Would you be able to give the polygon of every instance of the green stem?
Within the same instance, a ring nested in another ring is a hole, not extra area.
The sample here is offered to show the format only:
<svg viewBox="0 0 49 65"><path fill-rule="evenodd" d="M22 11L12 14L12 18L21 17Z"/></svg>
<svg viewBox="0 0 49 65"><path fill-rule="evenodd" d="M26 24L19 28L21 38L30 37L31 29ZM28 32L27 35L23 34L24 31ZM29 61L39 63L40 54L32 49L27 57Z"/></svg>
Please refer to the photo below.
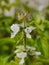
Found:
<svg viewBox="0 0 49 65"><path fill-rule="evenodd" d="M23 38L24 48L25 50L23 51L26 51L26 34L24 30L26 26L25 24L25 20L24 22L24 26L23 33Z"/></svg>
<svg viewBox="0 0 49 65"><path fill-rule="evenodd" d="M26 52L26 35L24 31L23 30L24 35L24 39L23 44L24 42L24 48Z"/></svg>

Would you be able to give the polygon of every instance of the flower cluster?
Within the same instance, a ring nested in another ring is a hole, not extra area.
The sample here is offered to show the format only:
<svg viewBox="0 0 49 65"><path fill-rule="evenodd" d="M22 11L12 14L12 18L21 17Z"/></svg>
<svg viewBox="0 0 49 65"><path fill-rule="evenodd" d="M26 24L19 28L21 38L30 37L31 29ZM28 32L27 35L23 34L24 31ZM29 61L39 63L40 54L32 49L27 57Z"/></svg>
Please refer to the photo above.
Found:
<svg viewBox="0 0 49 65"><path fill-rule="evenodd" d="M20 31L20 26L23 27L24 27L24 23L20 23L22 24L13 24L11 27L12 32L13 31L11 34L11 38L14 38L16 34ZM30 26L28 28L27 26L24 30L26 34L27 37L30 38L31 38L31 37L30 33L33 32L31 31L36 29L36 27Z"/></svg>
<svg viewBox="0 0 49 65"><path fill-rule="evenodd" d="M37 49L35 47L27 46L25 47L27 48L25 53L24 51L24 46L16 46L17 49L13 52L17 55L15 56L21 59L20 61L20 65L23 65L25 61L26 56L27 58L28 52L30 49L29 55L34 56L33 55L34 55L37 59L40 54L41 56L41 52L35 50ZM32 55L30 54L32 53Z"/></svg>
<svg viewBox="0 0 49 65"><path fill-rule="evenodd" d="M35 55L37 58L40 54L41 56L41 52L37 52L35 47L27 46L26 44L26 52L24 46L20 45L22 46L16 46L16 50L13 52L17 55L15 56L21 59L20 61L20 65L23 65L25 61L25 57L26 58L28 54L32 56ZM19 31L20 31L20 27L22 27L24 32L25 32L27 38L31 38L30 32L31 33L34 29L35 31L36 27L30 26L29 26L25 28L24 27L24 23L20 23L22 24L13 24L11 27L12 32L11 33L11 38L14 38ZM25 51L25 52L24 53L24 51Z"/></svg>

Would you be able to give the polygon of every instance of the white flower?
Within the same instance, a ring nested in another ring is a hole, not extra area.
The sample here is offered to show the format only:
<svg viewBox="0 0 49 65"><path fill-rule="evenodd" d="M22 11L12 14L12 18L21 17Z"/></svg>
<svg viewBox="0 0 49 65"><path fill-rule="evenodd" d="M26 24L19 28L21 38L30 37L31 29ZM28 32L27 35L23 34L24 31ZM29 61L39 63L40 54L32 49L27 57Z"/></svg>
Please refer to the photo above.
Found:
<svg viewBox="0 0 49 65"><path fill-rule="evenodd" d="M37 56L41 55L41 52L35 52L36 57Z"/></svg>
<svg viewBox="0 0 49 65"><path fill-rule="evenodd" d="M16 46L16 51L15 49L14 53L18 53L22 51L23 49L24 51L24 46L22 45L23 46L19 45L21 46ZM27 48L26 51L31 50L29 51L33 51L37 49L35 47L27 46L25 47Z"/></svg>
<svg viewBox="0 0 49 65"><path fill-rule="evenodd" d="M30 26L26 28L25 31L27 33L31 33L32 31L32 30L36 29L36 27Z"/></svg>
<svg viewBox="0 0 49 65"><path fill-rule="evenodd" d="M15 7L13 7L13 9L12 7L10 11L9 9L9 11L5 9L4 11L4 15L7 16L14 16L15 11Z"/></svg>
<svg viewBox="0 0 49 65"><path fill-rule="evenodd" d="M34 47L27 46L27 49L30 49L32 51L37 49Z"/></svg>
<svg viewBox="0 0 49 65"><path fill-rule="evenodd" d="M27 54L26 52L19 52L21 53L17 53L17 57L20 58L24 58L28 55Z"/></svg>
<svg viewBox="0 0 49 65"><path fill-rule="evenodd" d="M13 31L11 34L11 38L15 37L15 35L19 32L20 28L19 28L18 24L14 24L11 26L11 30Z"/></svg>
<svg viewBox="0 0 49 65"><path fill-rule="evenodd" d="M24 58L22 58L20 62L20 65L23 65L24 63Z"/></svg>
<svg viewBox="0 0 49 65"><path fill-rule="evenodd" d="M11 38L14 38L16 34L17 33L13 33L13 31L11 34Z"/></svg>
<svg viewBox="0 0 49 65"><path fill-rule="evenodd" d="M12 32L13 31L11 34L11 38L15 37L15 36L18 32L20 29L19 27L24 27L24 23L20 23L22 24L13 24L11 27ZM25 29L24 30L26 34L27 37L30 38L31 38L30 32L31 34L32 30L36 29L36 27L29 26L31 27L28 27ZM13 32L14 32L14 33L13 34Z"/></svg>
<svg viewBox="0 0 49 65"><path fill-rule="evenodd" d="M28 27L24 30L26 32L26 36L29 38L31 38L30 32L31 34L32 30L36 29L36 27L30 26Z"/></svg>
<svg viewBox="0 0 49 65"><path fill-rule="evenodd" d="M25 52L19 52L21 53L17 53L17 57L20 58L21 58L20 65L23 65L24 63L24 59L27 55L27 53Z"/></svg>
<svg viewBox="0 0 49 65"><path fill-rule="evenodd" d="M19 28L18 24L12 24L11 29L13 32L18 32Z"/></svg>

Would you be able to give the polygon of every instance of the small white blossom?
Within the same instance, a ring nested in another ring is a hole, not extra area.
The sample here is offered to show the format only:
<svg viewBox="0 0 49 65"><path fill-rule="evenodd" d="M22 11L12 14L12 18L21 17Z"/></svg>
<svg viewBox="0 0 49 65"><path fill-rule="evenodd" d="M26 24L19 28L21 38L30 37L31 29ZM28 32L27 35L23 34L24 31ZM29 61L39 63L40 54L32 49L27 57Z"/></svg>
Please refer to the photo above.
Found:
<svg viewBox="0 0 49 65"><path fill-rule="evenodd" d="M18 32L19 31L19 27L18 24L12 24L11 29L13 32Z"/></svg>
<svg viewBox="0 0 49 65"><path fill-rule="evenodd" d="M34 31L36 29L36 27L30 26L26 28L25 31L27 33L31 33L33 29Z"/></svg>
<svg viewBox="0 0 49 65"><path fill-rule="evenodd" d="M27 46L27 49L30 49L32 51L37 49L34 47Z"/></svg>
<svg viewBox="0 0 49 65"><path fill-rule="evenodd" d="M11 30L13 31L11 34L11 38L15 37L15 35L19 32L20 28L19 28L18 24L14 24L11 26Z"/></svg>
<svg viewBox="0 0 49 65"><path fill-rule="evenodd" d="M21 58L20 65L23 65L24 63L24 59L27 55L27 53L25 52L19 52L21 53L17 53L17 57L20 58Z"/></svg>
<svg viewBox="0 0 49 65"><path fill-rule="evenodd" d="M17 33L13 33L13 31L11 34L11 38L14 38L16 34Z"/></svg>
<svg viewBox="0 0 49 65"><path fill-rule="evenodd" d="M30 38L31 38L30 32L31 34L32 30L36 29L36 27L30 26L28 27L24 30L26 34L27 37Z"/></svg>
<svg viewBox="0 0 49 65"><path fill-rule="evenodd" d="M21 53L17 53L17 57L20 58L24 58L28 55L27 54L26 52L19 52Z"/></svg>
<svg viewBox="0 0 49 65"><path fill-rule="evenodd" d="M22 58L20 62L20 65L23 65L24 63L24 58Z"/></svg>
<svg viewBox="0 0 49 65"><path fill-rule="evenodd" d="M37 56L41 55L41 52L35 52L36 57Z"/></svg>
<svg viewBox="0 0 49 65"><path fill-rule="evenodd" d="M20 23L22 24L14 24L11 26L11 30L15 33L11 33L11 38L15 37L15 36L20 29L19 27L24 27L24 23ZM26 34L27 37L30 38L31 38L30 32L31 34L32 30L36 29L36 27L28 26L30 27L28 27L25 29L24 30Z"/></svg>

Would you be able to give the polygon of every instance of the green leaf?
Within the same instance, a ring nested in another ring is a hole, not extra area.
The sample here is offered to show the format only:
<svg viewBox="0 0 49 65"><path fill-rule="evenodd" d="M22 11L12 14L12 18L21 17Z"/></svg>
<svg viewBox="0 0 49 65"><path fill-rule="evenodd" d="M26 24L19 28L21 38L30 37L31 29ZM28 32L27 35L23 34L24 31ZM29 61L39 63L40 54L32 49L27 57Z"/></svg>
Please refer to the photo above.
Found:
<svg viewBox="0 0 49 65"><path fill-rule="evenodd" d="M43 53L46 59L47 58L49 57L49 53L48 48L49 50L47 38L43 37L41 40L41 42Z"/></svg>

